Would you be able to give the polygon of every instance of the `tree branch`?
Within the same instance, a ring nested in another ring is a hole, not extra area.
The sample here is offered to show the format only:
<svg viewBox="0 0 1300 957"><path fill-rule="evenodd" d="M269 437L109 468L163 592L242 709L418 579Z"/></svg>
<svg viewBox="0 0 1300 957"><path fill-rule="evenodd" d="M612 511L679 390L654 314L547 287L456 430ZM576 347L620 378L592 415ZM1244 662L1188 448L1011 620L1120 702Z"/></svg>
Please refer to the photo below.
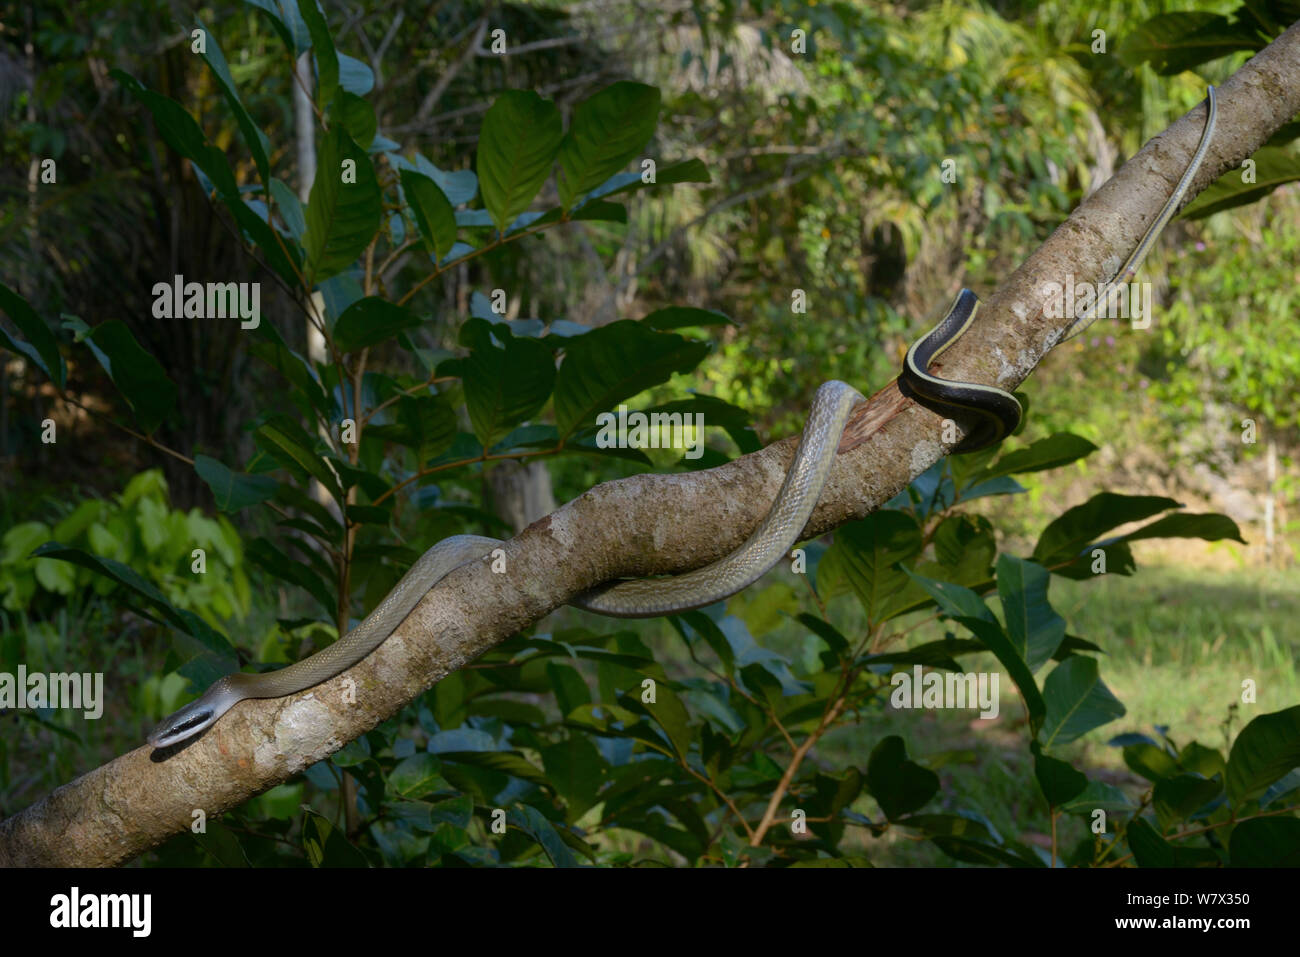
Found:
<svg viewBox="0 0 1300 957"><path fill-rule="evenodd" d="M739 546L767 512L791 460L797 439L791 437L715 469L687 474L641 475L596 486L504 544L506 573L493 573L490 559L466 565L449 574L375 652L341 675L292 697L241 702L205 734L171 755L140 747L54 791L44 799L0 823L0 865L107 865L126 861L190 826L196 808L213 817L294 776L395 713L436 682L594 584L621 576L680 572L703 566ZM1070 320L1044 318L1049 282L1105 279L1131 249L1176 182L1200 136L1205 110L1199 106L1151 142L1083 206L989 298L977 336L964 336L943 355L944 376L1015 387L1028 375ZM902 398L891 383L857 410L820 502L803 533L813 537L872 512L943 454L937 417ZM1191 195L1251 153L1300 109L1300 31L1297 24L1221 87L1219 128Z"/></svg>

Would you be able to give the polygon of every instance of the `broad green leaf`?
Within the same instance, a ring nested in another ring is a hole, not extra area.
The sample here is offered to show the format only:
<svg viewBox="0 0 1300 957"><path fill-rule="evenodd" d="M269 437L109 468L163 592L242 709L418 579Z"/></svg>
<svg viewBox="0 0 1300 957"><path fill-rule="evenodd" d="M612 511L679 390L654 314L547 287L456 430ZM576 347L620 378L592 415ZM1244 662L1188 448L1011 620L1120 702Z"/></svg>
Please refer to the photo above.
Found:
<svg viewBox="0 0 1300 957"><path fill-rule="evenodd" d="M1260 795L1273 783L1300 764L1300 705L1256 717L1238 735L1229 754L1226 776L1227 792L1234 806L1240 806L1245 802Z"/></svg>
<svg viewBox="0 0 1300 957"><path fill-rule="evenodd" d="M882 739L874 748L869 758L866 779L870 792L890 820L895 820L924 806L939 790L939 778L934 772L908 759L903 739L895 734Z"/></svg>
<svg viewBox="0 0 1300 957"><path fill-rule="evenodd" d="M1197 538L1209 541L1231 539L1246 544L1236 523L1225 515L1214 513L1195 514L1179 512L1167 515L1119 537L1118 541L1126 542L1151 538Z"/></svg>
<svg viewBox="0 0 1300 957"><path fill-rule="evenodd" d="M418 462L423 465L447 450L455 439L457 425L455 412L445 397L441 395L402 396L397 405L397 422L393 424L369 427L366 434L404 445L413 450Z"/></svg>
<svg viewBox="0 0 1300 957"><path fill-rule="evenodd" d="M367 149L374 139L377 131L377 120L372 105L364 98L340 88L334 101L333 115L342 123L355 143L363 149Z"/></svg>
<svg viewBox="0 0 1300 957"><path fill-rule="evenodd" d="M1006 631L1033 673L1052 658L1065 635L1066 622L1051 606L1047 594L1051 574L1040 565L1005 553L997 561L997 580Z"/></svg>
<svg viewBox="0 0 1300 957"><path fill-rule="evenodd" d="M248 559L273 576L303 588L318 602L327 615L332 618L338 610L334 595L325 581L316 571L303 562L295 561L265 537L257 537L245 548Z"/></svg>
<svg viewBox="0 0 1300 957"><path fill-rule="evenodd" d="M659 186L687 183L710 183L711 178L703 162L697 159L692 159L660 167L656 171L654 182L646 182L643 172L617 173L587 194L587 202L599 198L617 194L655 188Z"/></svg>
<svg viewBox="0 0 1300 957"><path fill-rule="evenodd" d="M836 530L834 543L818 565L818 583L832 595L842 590L841 582L847 584L858 597L870 622L883 621L896 606L904 589L911 584L909 576L897 565L921 553L922 545L921 530L913 517L906 513L892 510L879 510L861 520L846 524Z"/></svg>
<svg viewBox="0 0 1300 957"><path fill-rule="evenodd" d="M1026 448L1016 450L1003 455L980 475L981 481L1000 476L1045 470L1059 467L1086 457L1098 449L1095 445L1079 436L1069 433L1057 433L1037 441Z"/></svg>
<svg viewBox="0 0 1300 957"><path fill-rule="evenodd" d="M1266 44L1251 21L1244 18L1231 18L1215 13L1187 11L1161 14L1149 19L1127 34L1117 50L1120 59L1131 67L1146 62L1161 76L1172 76L1238 51L1257 51Z"/></svg>
<svg viewBox="0 0 1300 957"><path fill-rule="evenodd" d="M296 194L281 180L273 178L270 183L270 192L275 204L279 209L281 217L291 236L296 240L301 241L306 229L305 216L301 202Z"/></svg>
<svg viewBox="0 0 1300 957"><path fill-rule="evenodd" d="M218 508L223 511L232 512L274 497L278 483L269 476L235 472L217 460L199 453L195 458L195 471L205 481L212 491Z"/></svg>
<svg viewBox="0 0 1300 957"><path fill-rule="evenodd" d="M1062 804L1059 809L1065 813L1089 817L1097 810L1103 810L1109 813L1127 813L1136 809L1137 804L1116 786L1098 781L1089 781L1083 791L1074 798Z"/></svg>
<svg viewBox="0 0 1300 957"><path fill-rule="evenodd" d="M423 174L404 168L400 174L403 191L414 216L427 249L441 261L455 244L457 228L455 214L451 203L433 180Z"/></svg>
<svg viewBox="0 0 1300 957"><path fill-rule="evenodd" d="M387 787L392 793L403 798L415 800L447 787L447 782L441 777L441 763L436 756L427 752L421 752L399 761L388 776Z"/></svg>
<svg viewBox="0 0 1300 957"><path fill-rule="evenodd" d="M1154 805L1161 827L1166 828L1183 821L1224 792L1222 780L1208 779L1197 773L1184 773L1157 782L1153 791Z"/></svg>
<svg viewBox="0 0 1300 957"><path fill-rule="evenodd" d="M952 618L965 616L995 622L995 617L979 595L975 591L960 585L928 578L904 568L905 572L925 590L935 601L943 615Z"/></svg>
<svg viewBox="0 0 1300 957"><path fill-rule="evenodd" d="M370 93L374 86L374 74L371 68L365 63L344 53L337 53L339 72L339 85L345 91L355 95L363 97Z"/></svg>
<svg viewBox="0 0 1300 957"><path fill-rule="evenodd" d="M237 653L226 637L214 629L195 613L173 606L159 589L125 564L55 542L47 542L32 553L33 557L55 559L79 565L116 582L140 597L172 627L194 638L209 652L223 659L235 661Z"/></svg>
<svg viewBox="0 0 1300 957"><path fill-rule="evenodd" d="M1034 756L1034 768L1036 778L1050 806L1059 807L1076 798L1084 792L1089 782L1085 775L1066 762L1037 751Z"/></svg>
<svg viewBox="0 0 1300 957"><path fill-rule="evenodd" d="M321 456L294 437L286 433L282 428L268 424L257 429L256 435L266 440L268 450L275 452L282 462L287 466L292 463L320 481L336 500L342 500L342 491L337 478Z"/></svg>
<svg viewBox="0 0 1300 957"><path fill-rule="evenodd" d="M1283 185L1300 180L1300 160L1290 148L1279 146L1265 146L1252 153L1251 158L1255 165L1254 180L1245 183L1240 175L1224 175L1209 186L1183 210L1182 217L1188 219L1202 219L1221 211L1254 203L1264 198Z"/></svg>
<svg viewBox="0 0 1300 957"><path fill-rule="evenodd" d="M333 101L339 84L339 63L328 24L317 4L317 0L297 0L298 11L310 34L313 53L317 65L318 77L318 104L323 109L325 105Z"/></svg>
<svg viewBox="0 0 1300 957"><path fill-rule="evenodd" d="M151 434L177 406L177 388L166 375L160 363L139 345L130 331L120 320L109 320L91 330L79 319L71 317L65 322L89 348L97 360L126 399L143 431Z"/></svg>
<svg viewBox="0 0 1300 957"><path fill-rule="evenodd" d="M340 123L322 141L316 177L312 187L306 212L307 230L302 241L307 254L305 281L312 285L339 273L352 264L374 237L379 227L382 203L380 190L370 158L353 141ZM350 180L355 176L355 182L343 182L345 174ZM311 3L315 0L299 0L303 3Z"/></svg>
<svg viewBox="0 0 1300 957"><path fill-rule="evenodd" d="M1300 819L1292 817L1274 817L1249 820L1236 825L1229 840L1229 861L1233 867L1300 867Z"/></svg>
<svg viewBox="0 0 1300 957"><path fill-rule="evenodd" d="M529 338L516 338L503 330L504 346L495 345L492 324L483 319L471 318L462 325L460 343L470 348L470 356L442 363L438 368L439 374L459 375L462 379L470 419L476 435L484 448L491 447L521 422L537 414L550 395L556 379L554 360L549 349L537 340Z"/></svg>
<svg viewBox="0 0 1300 957"><path fill-rule="evenodd" d="M269 15L273 26L290 52L296 56L310 47L310 35L298 9L296 0L246 0L250 5L261 9Z"/></svg>
<svg viewBox="0 0 1300 957"><path fill-rule="evenodd" d="M1139 742L1123 746L1123 757L1127 766L1136 773L1156 783L1180 773L1175 759L1165 751L1151 742Z"/></svg>
<svg viewBox="0 0 1300 957"><path fill-rule="evenodd" d="M1083 504L1070 509L1048 525L1041 534L1032 556L1033 560L1045 566L1049 566L1073 559L1084 546L1094 541L1105 532L1120 525L1144 519L1168 509L1181 507L1180 503L1168 498L1156 496L1130 496L1103 491Z"/></svg>
<svg viewBox="0 0 1300 957"><path fill-rule="evenodd" d="M977 618L963 616L953 619L973 632L980 642L994 654L1016 684L1026 704L1032 732L1036 735L1043 722L1047 707L1034 679L1020 651L997 623Z"/></svg>
<svg viewBox="0 0 1300 957"><path fill-rule="evenodd" d="M1078 738L1097 727L1123 716L1127 711L1099 678L1097 660L1084 656L1074 656L1057 665L1045 680L1042 693L1046 706L1046 717L1039 737L1045 749L1057 748Z"/></svg>
<svg viewBox="0 0 1300 957"><path fill-rule="evenodd" d="M579 196L596 188L642 153L657 124L660 105L660 90L643 84L623 81L616 83L596 93L575 108L570 128L559 148L560 177L558 182L561 204L564 209L570 209Z"/></svg>
<svg viewBox="0 0 1300 957"><path fill-rule="evenodd" d="M376 296L369 296L355 302L343 311L335 325L333 335L334 343L341 352L350 353L386 340L405 330L418 326L421 320L408 309Z"/></svg>
<svg viewBox="0 0 1300 957"><path fill-rule="evenodd" d="M478 143L476 168L483 202L498 230L504 232L514 219L529 206L549 175L563 136L561 117L553 102L542 98L532 91L508 90L499 96L485 115Z"/></svg>
<svg viewBox="0 0 1300 957"><path fill-rule="evenodd" d="M574 822L595 804L598 791L605 778L606 765L588 736L571 733L567 740L539 749L548 780L568 805L568 819Z"/></svg>
<svg viewBox="0 0 1300 957"><path fill-rule="evenodd" d="M708 343L694 341L672 333L655 332L636 322L621 319L569 341L555 384L555 413L560 437L568 437L578 426L590 423L596 416L650 387L667 381L673 373L685 373L695 368L709 352Z"/></svg>
<svg viewBox="0 0 1300 957"><path fill-rule="evenodd" d="M0 326L0 345L26 357L51 379L57 389L62 390L66 382L66 368L62 357L59 352L57 339L41 317L37 315L28 302L0 281L0 308L27 338L27 341L11 337Z"/></svg>
<svg viewBox="0 0 1300 957"><path fill-rule="evenodd" d="M223 53L213 31L201 21L196 21L206 34L205 52L200 54L211 69L253 157L263 184L269 184L271 177L270 166L268 157L269 141L247 112L240 99Z"/></svg>

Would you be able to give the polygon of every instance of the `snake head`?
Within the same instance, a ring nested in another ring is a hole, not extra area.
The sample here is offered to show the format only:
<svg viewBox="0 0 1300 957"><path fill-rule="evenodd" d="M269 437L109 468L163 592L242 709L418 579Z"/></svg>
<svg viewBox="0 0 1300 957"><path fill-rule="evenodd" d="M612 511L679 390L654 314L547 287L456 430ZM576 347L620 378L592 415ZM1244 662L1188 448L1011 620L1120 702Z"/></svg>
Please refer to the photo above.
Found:
<svg viewBox="0 0 1300 957"><path fill-rule="evenodd" d="M215 722L221 714L202 698L182 708L165 718L148 736L148 743L156 748L165 748L196 735Z"/></svg>

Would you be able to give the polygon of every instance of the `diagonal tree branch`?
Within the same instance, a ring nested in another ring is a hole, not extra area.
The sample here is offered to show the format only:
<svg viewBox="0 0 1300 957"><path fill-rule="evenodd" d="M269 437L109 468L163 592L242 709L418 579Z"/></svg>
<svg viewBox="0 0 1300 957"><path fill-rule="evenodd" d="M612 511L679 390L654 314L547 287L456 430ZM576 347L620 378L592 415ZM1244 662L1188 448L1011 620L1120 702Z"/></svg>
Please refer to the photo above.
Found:
<svg viewBox="0 0 1300 957"><path fill-rule="evenodd" d="M166 756L144 746L89 772L0 824L0 865L108 865L126 861L190 826L198 809L211 818L288 779L389 717L437 681L596 583L618 576L679 572L702 566L740 545L766 513L792 457L796 440L788 438L719 468L689 474L642 475L596 486L503 545L507 570L495 574L489 559L459 568L443 580L379 649L353 668L314 688L287 698L243 702L188 747ZM965 336L943 356L944 376L1015 387L1028 375L1069 321L1044 318L1049 283L1107 279L1138 239L1177 181L1201 134L1205 110L1199 106L1148 144L1072 216L989 299L978 336ZM937 417L902 398L891 383L857 410L806 536L818 535L872 512L941 456ZM1244 159L1300 110L1300 23L1238 71L1221 89L1219 128L1191 195Z"/></svg>

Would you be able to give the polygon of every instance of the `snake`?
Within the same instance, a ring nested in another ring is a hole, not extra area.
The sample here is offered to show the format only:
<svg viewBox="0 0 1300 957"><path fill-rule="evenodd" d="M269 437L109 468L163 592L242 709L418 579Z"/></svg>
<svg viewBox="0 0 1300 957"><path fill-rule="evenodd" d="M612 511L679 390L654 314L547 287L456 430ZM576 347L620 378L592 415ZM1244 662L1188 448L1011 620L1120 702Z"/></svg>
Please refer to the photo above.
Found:
<svg viewBox="0 0 1300 957"><path fill-rule="evenodd" d="M951 449L953 453L968 453L994 445L1017 429L1023 417L1023 408L1013 394L994 386L939 378L928 371L929 366L974 323L980 306L979 296L965 287L959 291L943 317L933 329L912 344L905 356L903 370L898 379L899 392L938 415L972 422L963 439ZM1125 262L1104 286L1105 290L1063 330L1053 346L1078 336L1096 319L1098 306L1134 277L1150 249L1176 211L1208 151L1218 117L1215 88L1208 85L1206 122L1198 145L1174 190Z"/></svg>
<svg viewBox="0 0 1300 957"><path fill-rule="evenodd" d="M866 400L857 389L837 379L824 382L815 393L794 457L768 513L743 544L717 561L684 574L607 582L571 598L569 605L610 617L639 618L676 614L716 603L743 590L770 570L798 541L827 481L844 429L854 408ZM233 673L217 679L200 697L164 718L146 739L154 748L171 748L202 733L242 700L258 698L280 698L314 687L360 662L388 638L433 587L455 569L485 559L504 544L500 539L463 533L443 539L425 551L363 621L338 640L305 659L262 674ZM977 294L962 288L937 326L910 346L897 382L900 392L935 413L977 419L951 452L972 452L997 443L1017 428L1024 411L1013 394L993 386L939 378L929 373L929 365L970 328L980 308ZM1171 217L1206 152L1215 121L1214 88L1209 87L1207 124L1199 147L1172 196L1117 275L1132 276L1158 234Z"/></svg>

